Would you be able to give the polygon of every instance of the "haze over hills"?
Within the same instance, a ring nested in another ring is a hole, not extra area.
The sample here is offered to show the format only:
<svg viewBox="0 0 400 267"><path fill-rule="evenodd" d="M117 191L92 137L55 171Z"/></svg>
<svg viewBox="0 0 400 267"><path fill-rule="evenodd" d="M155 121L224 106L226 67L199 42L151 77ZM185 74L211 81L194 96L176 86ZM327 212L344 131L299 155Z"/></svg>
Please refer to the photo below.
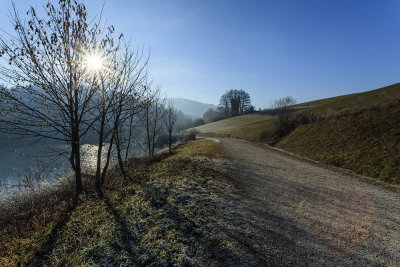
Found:
<svg viewBox="0 0 400 267"><path fill-rule="evenodd" d="M193 119L202 117L205 112L209 109L216 109L217 107L216 105L212 104L207 104L196 101L183 98L168 98L167 101L172 101L173 104L176 109L181 111L186 115L191 116Z"/></svg>

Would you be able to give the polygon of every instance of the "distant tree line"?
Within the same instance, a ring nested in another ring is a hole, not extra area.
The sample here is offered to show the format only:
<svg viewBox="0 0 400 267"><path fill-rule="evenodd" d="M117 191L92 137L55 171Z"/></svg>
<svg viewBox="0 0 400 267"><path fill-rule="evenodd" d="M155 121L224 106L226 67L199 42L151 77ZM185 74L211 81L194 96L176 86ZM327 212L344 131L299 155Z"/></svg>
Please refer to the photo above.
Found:
<svg viewBox="0 0 400 267"><path fill-rule="evenodd" d="M232 117L255 112L255 108L251 104L251 100L249 94L243 90L230 90L221 96L217 109L210 109L205 112L201 118L192 119L186 117L185 120L180 120L179 129L186 129L196 127L205 124ZM287 135L298 126L312 122L317 120L315 114L308 112L292 113L300 109L294 105L298 102L291 96L287 96L274 100L270 108L258 111L263 113L261 114L266 114L276 116L277 119L275 128L273 132L274 138L277 140Z"/></svg>
<svg viewBox="0 0 400 267"><path fill-rule="evenodd" d="M237 116L254 112L255 110L254 106L251 105L251 100L249 94L243 90L235 90L228 90L220 99L220 103L216 109L210 108L204 113L202 117L195 118L186 115L182 112L178 110L177 117L177 130L179 131L191 128L196 127L209 123L235 116Z"/></svg>
<svg viewBox="0 0 400 267"><path fill-rule="evenodd" d="M177 129L182 130L200 126L204 124L210 123L231 117L242 115L250 113L255 112L255 107L251 105L251 100L249 94L243 90L238 90L234 89L228 91L221 96L218 107L216 109L210 108L204 113L202 117L198 118L193 118L186 115L179 111L177 115L178 116Z"/></svg>

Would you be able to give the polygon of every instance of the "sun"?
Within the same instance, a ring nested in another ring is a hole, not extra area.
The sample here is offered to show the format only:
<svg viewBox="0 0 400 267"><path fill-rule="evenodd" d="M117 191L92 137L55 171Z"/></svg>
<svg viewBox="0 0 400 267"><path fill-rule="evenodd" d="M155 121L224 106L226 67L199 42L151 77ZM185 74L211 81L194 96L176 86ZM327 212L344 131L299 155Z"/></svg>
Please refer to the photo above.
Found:
<svg viewBox="0 0 400 267"><path fill-rule="evenodd" d="M93 53L88 53L85 57L84 63L85 61L85 66L88 72L97 73L101 71L104 67L104 60L100 54L95 52L91 52Z"/></svg>

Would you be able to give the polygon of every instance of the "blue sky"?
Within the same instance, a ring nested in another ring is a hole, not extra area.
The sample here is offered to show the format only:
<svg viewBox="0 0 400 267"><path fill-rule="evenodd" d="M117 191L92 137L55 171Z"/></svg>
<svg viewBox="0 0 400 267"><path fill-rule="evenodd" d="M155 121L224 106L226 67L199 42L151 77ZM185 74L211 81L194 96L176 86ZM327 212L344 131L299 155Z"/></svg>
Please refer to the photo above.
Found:
<svg viewBox="0 0 400 267"><path fill-rule="evenodd" d="M99 13L104 2L104 18L131 39L133 44L151 49L152 77L155 83L161 83L165 92L169 97L183 97L207 103L217 104L220 96L228 89L243 89L249 92L255 107L267 107L273 99L289 95L295 98L300 102L373 89L400 82L400 0L281 0L269 1L179 0L111 0L91 0L85 2L88 7L89 15L93 16ZM11 1L3 0L0 12L0 28L11 29L7 16L11 6ZM40 6L40 1L15 0L17 8L23 11L30 5Z"/></svg>

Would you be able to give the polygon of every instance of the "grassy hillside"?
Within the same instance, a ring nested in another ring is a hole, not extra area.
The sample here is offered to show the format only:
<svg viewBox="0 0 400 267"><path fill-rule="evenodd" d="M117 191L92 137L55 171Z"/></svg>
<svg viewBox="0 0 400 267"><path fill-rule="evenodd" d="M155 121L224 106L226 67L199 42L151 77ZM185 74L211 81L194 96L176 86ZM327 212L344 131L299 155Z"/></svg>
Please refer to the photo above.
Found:
<svg viewBox="0 0 400 267"><path fill-rule="evenodd" d="M272 117L269 115L263 115L255 113L253 114L244 115L226 119L219 121L196 127L196 129L199 133L204 134L216 133L221 134L229 134L232 130L235 131L239 127L250 124L258 122L264 122Z"/></svg>
<svg viewBox="0 0 400 267"><path fill-rule="evenodd" d="M278 141L273 134L277 122L276 117L254 113L254 114L245 115L227 119L204 125L196 128L199 133L214 136L221 136L237 138L252 141L272 144ZM393 85L366 92L340 96L303 103L295 105L297 107L307 107L295 113L307 112L311 112L321 117L332 116L343 112L361 109L384 104L400 98L400 84Z"/></svg>
<svg viewBox="0 0 400 267"><path fill-rule="evenodd" d="M330 115L330 113L335 113L340 112L344 110L348 110L366 108L373 106L384 104L390 102L394 99L400 98L400 83L365 92L346 95L329 98L298 104L295 106L302 107L310 107L307 109L324 115L325 114Z"/></svg>
<svg viewBox="0 0 400 267"><path fill-rule="evenodd" d="M276 145L278 147L302 156L309 158L328 164L352 170L360 174L377 178L383 181L400 184L400 102L386 106L379 106L360 110L356 112L347 112L331 118L324 119L315 123L300 126Z"/></svg>
<svg viewBox="0 0 400 267"><path fill-rule="evenodd" d="M41 209L32 210L30 204L18 207L18 213L12 214L1 210L0 231L0 266L32 265L37 266L134 266L208 266L231 265L234 260L239 260L229 236L214 228L220 215L221 192L230 188L225 182L225 176L209 167L215 165L221 155L221 149L218 143L204 140L191 142L176 149L173 155L162 155L156 160L136 160L133 177L126 187L121 186L122 178L115 172L108 179L106 198L102 200L97 199L91 189L87 192L82 203L76 206L69 204L62 205L54 204L45 196L32 205L40 206L41 201L48 201Z"/></svg>
<svg viewBox="0 0 400 267"><path fill-rule="evenodd" d="M248 120L252 115L242 116L228 119L199 127L200 133L218 136L225 136L276 145L279 147L297 154L329 164L346 168L361 174L377 178L392 183L399 183L400 170L398 163L400 159L400 149L399 145L400 139L400 102L400 84L393 85L370 91L324 99L299 104L295 107L303 107L304 109L294 112L293 116L299 113L308 112L315 114L320 119L315 123L301 126L282 140L278 139L274 133L277 123L276 117L265 115L258 115L259 120Z"/></svg>

